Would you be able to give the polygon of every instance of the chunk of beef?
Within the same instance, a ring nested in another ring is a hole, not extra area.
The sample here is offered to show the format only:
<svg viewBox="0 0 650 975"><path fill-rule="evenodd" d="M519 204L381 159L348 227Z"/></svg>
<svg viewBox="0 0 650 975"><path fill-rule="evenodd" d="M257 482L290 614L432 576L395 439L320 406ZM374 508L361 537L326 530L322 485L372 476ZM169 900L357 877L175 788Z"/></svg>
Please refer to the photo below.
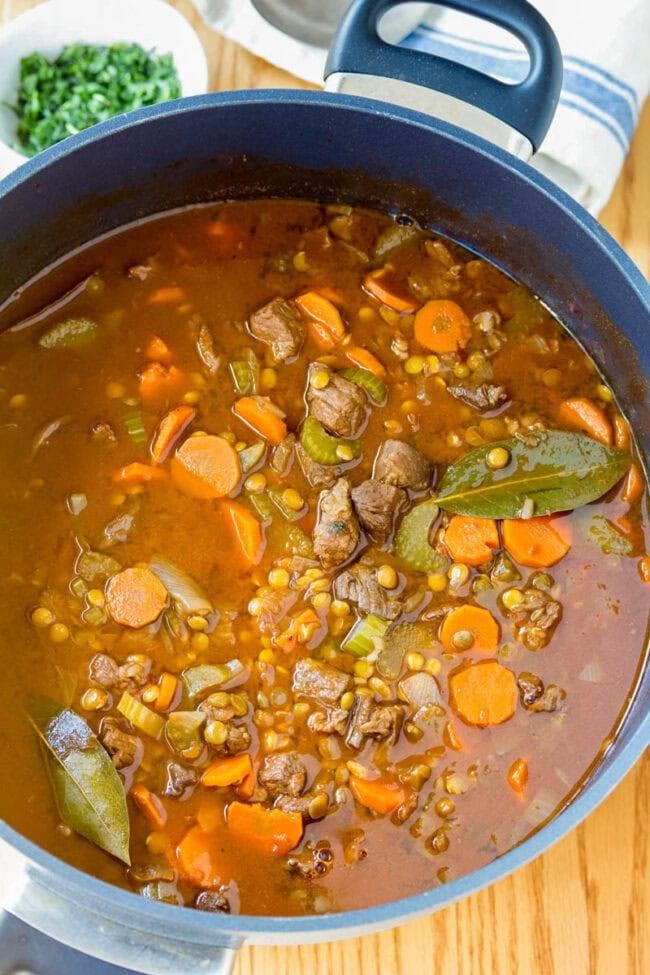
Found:
<svg viewBox="0 0 650 975"><path fill-rule="evenodd" d="M325 489L320 493L317 522L313 534L313 542L314 552L325 569L332 568L346 561L354 552L359 541L360 534L358 522L352 508L350 493L350 482L345 478L340 478L331 489Z"/></svg>
<svg viewBox="0 0 650 975"><path fill-rule="evenodd" d="M295 447L295 452L302 471L305 478L312 487L321 488L332 484L332 482L340 476L342 472L342 468L338 466L329 466L318 463L311 458L300 442L296 442Z"/></svg>
<svg viewBox="0 0 650 975"><path fill-rule="evenodd" d="M407 499L404 491L397 486L373 479L369 479L352 489L351 496L355 511L361 525L372 541L378 545L383 545L392 533L396 516L405 505Z"/></svg>
<svg viewBox="0 0 650 975"><path fill-rule="evenodd" d="M119 677L119 666L113 658L106 654L96 654L92 659L89 666L89 677L92 682L108 690L112 688L118 681Z"/></svg>
<svg viewBox="0 0 650 975"><path fill-rule="evenodd" d="M478 411L484 412L496 409L508 400L509 396L505 386L491 383L474 384L470 383L459 383L447 387L447 391L451 396Z"/></svg>
<svg viewBox="0 0 650 975"><path fill-rule="evenodd" d="M209 375L214 376L219 370L221 363L221 356L216 353L213 335L209 327L205 322L201 322L199 326L196 342L196 346L198 354Z"/></svg>
<svg viewBox="0 0 650 975"><path fill-rule="evenodd" d="M320 787L298 796L285 795L280 797L276 802L276 806L286 812L298 812L306 821L315 821L324 817L328 809L329 801L325 787Z"/></svg>
<svg viewBox="0 0 650 975"><path fill-rule="evenodd" d="M204 890L197 895L194 903L194 907L201 911L216 913L230 913L231 908L228 899L222 890Z"/></svg>
<svg viewBox="0 0 650 975"><path fill-rule="evenodd" d="M273 357L276 362L283 362L296 356L300 350L304 340L304 325L300 313L294 304L278 296L250 315L249 330L254 337L270 346Z"/></svg>
<svg viewBox="0 0 650 975"><path fill-rule="evenodd" d="M225 750L230 754L234 754L239 752L248 750L251 744L251 737L250 733L245 725L230 723L227 729L228 732L225 744Z"/></svg>
<svg viewBox="0 0 650 975"><path fill-rule="evenodd" d="M295 695L307 697L320 702L326 706L334 706L338 703L342 695L351 687L353 682L351 676L330 666L308 658L296 661L293 673L292 690Z"/></svg>
<svg viewBox="0 0 650 975"><path fill-rule="evenodd" d="M126 512L111 519L104 528L103 533L106 547L117 544L126 542L135 522L135 517L133 513Z"/></svg>
<svg viewBox="0 0 650 975"><path fill-rule="evenodd" d="M366 737L386 741L393 745L399 736L404 716L404 708L400 705L377 705L371 694L357 694L355 702L351 711L345 742L348 747L359 750L364 746Z"/></svg>
<svg viewBox="0 0 650 975"><path fill-rule="evenodd" d="M130 655L122 665L118 665L112 657L106 654L96 654L92 659L89 666L89 676L90 680L108 690L114 689L119 691L128 690L133 691L144 685L147 681L151 669L152 663L150 659L143 655Z"/></svg>
<svg viewBox="0 0 650 975"><path fill-rule="evenodd" d="M330 370L323 363L317 362L310 365L307 388L307 401L310 415L317 419L323 426L333 434L342 437L356 437L365 423L368 412L368 401L366 395L360 386ZM311 385L310 379L314 372L327 372L330 382L323 388L316 388Z"/></svg>
<svg viewBox="0 0 650 975"><path fill-rule="evenodd" d="M320 711L315 711L310 714L307 721L307 725L312 732L326 734L336 733L342 735L345 733L349 717L349 712L339 708L330 708L326 712Z"/></svg>
<svg viewBox="0 0 650 975"><path fill-rule="evenodd" d="M432 466L429 460L418 450L404 441L389 439L382 443L375 458L373 475L375 479L403 488L409 488L417 491L426 489L430 484L432 473Z"/></svg>
<svg viewBox="0 0 650 975"><path fill-rule="evenodd" d="M546 688L540 677L529 672L521 672L517 678L517 682L520 692L521 705L527 710L534 712L553 712L566 700L566 691L554 684L549 684Z"/></svg>
<svg viewBox="0 0 650 975"><path fill-rule="evenodd" d="M120 726L120 722L116 719L107 717L102 722L99 736L100 740L110 755L114 765L118 769L126 768L135 764L142 752L142 743L136 736L126 733Z"/></svg>
<svg viewBox="0 0 650 975"><path fill-rule="evenodd" d="M377 580L377 571L374 567L361 562L352 566L334 579L334 594L337 599L355 602L362 613L367 614L372 614L386 620L392 620L398 617L402 609L402 598L381 586Z"/></svg>
<svg viewBox="0 0 650 975"><path fill-rule="evenodd" d="M164 795L178 797L183 795L185 791L198 783L199 776L197 771L193 768L189 768L175 761L172 761L167 764L167 783L164 790Z"/></svg>
<svg viewBox="0 0 650 975"><path fill-rule="evenodd" d="M258 773L258 780L261 786L265 788L270 798L274 799L284 796L296 797L302 793L306 784L307 772L305 764L296 752L267 754Z"/></svg>

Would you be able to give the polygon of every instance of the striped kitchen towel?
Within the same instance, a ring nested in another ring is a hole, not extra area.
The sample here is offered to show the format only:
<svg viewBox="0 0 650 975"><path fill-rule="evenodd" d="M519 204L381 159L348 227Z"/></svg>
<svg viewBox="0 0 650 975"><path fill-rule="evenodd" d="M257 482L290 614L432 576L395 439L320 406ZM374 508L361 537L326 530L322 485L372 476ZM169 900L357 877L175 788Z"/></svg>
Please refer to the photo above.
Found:
<svg viewBox="0 0 650 975"><path fill-rule="evenodd" d="M556 33L563 55L564 75L559 106L543 145L530 163L564 188L592 213L598 214L609 198L628 150L641 108L650 88L650 0L619 0L614 4L600 0L535 0L535 4ZM436 6L428 10L421 21L401 42L403 46L425 51L472 66L503 81L516 82L526 76L527 58L523 47L507 32L451 10Z"/></svg>
<svg viewBox="0 0 650 975"><path fill-rule="evenodd" d="M563 54L564 78L559 107L542 146L530 163L563 188L593 214L598 214L609 198L622 167L642 107L650 89L650 0L618 0L613 4L604 0L531 0L555 31ZM526 76L526 52L513 35L473 17L436 5L410 2L390 10L382 24L381 33L392 42L471 65L502 80L513 82ZM309 82L322 83L326 52L285 35L265 21L256 8L254 0L194 0L208 25L265 59Z"/></svg>

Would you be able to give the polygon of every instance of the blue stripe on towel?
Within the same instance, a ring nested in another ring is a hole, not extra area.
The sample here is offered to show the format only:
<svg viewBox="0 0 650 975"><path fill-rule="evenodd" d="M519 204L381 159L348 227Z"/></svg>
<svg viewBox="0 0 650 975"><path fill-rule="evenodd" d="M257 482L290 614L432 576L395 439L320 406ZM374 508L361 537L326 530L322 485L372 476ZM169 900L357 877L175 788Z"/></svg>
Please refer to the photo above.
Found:
<svg viewBox="0 0 650 975"><path fill-rule="evenodd" d="M628 148L638 117L638 100L633 89L596 65L571 56L565 59L561 102L602 125L617 141L624 153ZM422 24L401 42L402 46L438 55L464 64L509 83L516 83L526 78L528 63L527 54L519 50L468 39Z"/></svg>

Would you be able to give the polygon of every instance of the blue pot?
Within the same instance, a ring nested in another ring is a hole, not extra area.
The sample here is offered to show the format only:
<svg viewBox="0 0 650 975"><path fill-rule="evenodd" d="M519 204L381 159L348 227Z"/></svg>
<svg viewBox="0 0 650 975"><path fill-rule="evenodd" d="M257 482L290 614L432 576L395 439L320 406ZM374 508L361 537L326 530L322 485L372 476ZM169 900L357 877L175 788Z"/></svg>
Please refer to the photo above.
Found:
<svg viewBox="0 0 650 975"><path fill-rule="evenodd" d="M406 212L487 258L531 288L563 320L599 366L633 426L646 467L650 448L650 313L647 283L626 255L598 223L556 187L525 164L476 136L417 112L373 100L334 94L283 90L235 92L196 97L145 110L97 126L45 152L0 183L0 303L41 268L95 237L150 214L199 201L274 195L334 200ZM650 741L650 672L646 667L616 739L580 793L552 822L507 854L467 876L414 897L368 909L316 917L217 916L148 901L81 873L39 849L0 821L0 899L12 914L60 943L34 944L34 968L41 957L49 974L75 971L64 943L107 962L158 975L228 972L237 947L245 942L263 944L304 943L355 936L412 920L454 902L511 873L551 846L591 812L622 779ZM401 50L398 62L375 43L375 17L391 3L361 0L351 9L329 57L331 73L345 72L359 51L365 70L402 75L409 54ZM548 120L534 110L545 71L539 69L533 90L511 111L499 105L498 112L536 144ZM4 960L16 939L6 915L0 931ZM87 975L116 971L87 958L78 968ZM536 51L546 68L554 50L547 37ZM410 75L419 83L433 83L420 62ZM502 0L499 9L525 7L519 0ZM516 29L524 39L538 30L527 24ZM453 86L444 69L439 88ZM451 5L466 9L471 0L456 0ZM482 93L479 104L489 109L490 97Z"/></svg>

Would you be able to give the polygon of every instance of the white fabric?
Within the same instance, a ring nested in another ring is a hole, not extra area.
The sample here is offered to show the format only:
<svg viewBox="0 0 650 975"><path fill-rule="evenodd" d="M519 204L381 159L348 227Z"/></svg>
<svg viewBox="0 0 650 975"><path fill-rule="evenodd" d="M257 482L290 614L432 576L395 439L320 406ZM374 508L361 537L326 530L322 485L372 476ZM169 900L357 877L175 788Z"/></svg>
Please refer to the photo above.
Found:
<svg viewBox="0 0 650 975"><path fill-rule="evenodd" d="M616 0L615 4L601 0L535 0L535 4L556 33L564 58L564 80L560 103L543 146L530 163L559 184L595 215L608 200L625 158L644 101L650 89L650 0ZM479 20L453 11L421 2L400 6L390 12L390 24L381 33L393 42L465 62L505 80L514 81L525 75L526 57L520 44L509 34ZM255 54L305 80L322 85L326 52L289 37L263 20L249 0L193 0L209 26Z"/></svg>

